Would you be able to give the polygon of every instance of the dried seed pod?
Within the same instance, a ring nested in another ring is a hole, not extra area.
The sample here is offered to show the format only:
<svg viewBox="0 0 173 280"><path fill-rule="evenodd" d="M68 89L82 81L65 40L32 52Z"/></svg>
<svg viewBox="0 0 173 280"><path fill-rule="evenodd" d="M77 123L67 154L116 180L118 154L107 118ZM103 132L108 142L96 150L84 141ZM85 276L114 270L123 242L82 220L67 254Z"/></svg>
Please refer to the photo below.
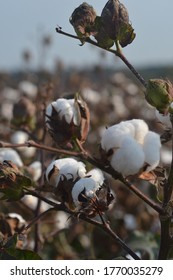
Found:
<svg viewBox="0 0 173 280"><path fill-rule="evenodd" d="M90 36L91 35L93 35L94 29L94 22L96 17L96 13L92 6L89 5L85 2L75 9L71 16L69 20L70 22L73 26L75 30L75 31L79 37L79 38L83 39Z"/></svg>
<svg viewBox="0 0 173 280"><path fill-rule="evenodd" d="M106 31L102 22L102 18L97 16L95 22L95 30L97 31L95 35L94 36L97 41L99 45L100 46L106 49L107 49L111 48L114 44L114 42L108 35Z"/></svg>
<svg viewBox="0 0 173 280"><path fill-rule="evenodd" d="M36 107L32 101L26 97L23 96L14 106L13 111L13 118L11 121L11 123L17 127L25 126L32 130L35 129L36 121Z"/></svg>
<svg viewBox="0 0 173 280"><path fill-rule="evenodd" d="M129 22L129 17L128 12L125 6L118 1L120 0L109 0L106 4L102 11L101 16L102 22L104 29L111 40L118 41L122 47L124 47L129 44L134 40L135 36L134 30Z"/></svg>

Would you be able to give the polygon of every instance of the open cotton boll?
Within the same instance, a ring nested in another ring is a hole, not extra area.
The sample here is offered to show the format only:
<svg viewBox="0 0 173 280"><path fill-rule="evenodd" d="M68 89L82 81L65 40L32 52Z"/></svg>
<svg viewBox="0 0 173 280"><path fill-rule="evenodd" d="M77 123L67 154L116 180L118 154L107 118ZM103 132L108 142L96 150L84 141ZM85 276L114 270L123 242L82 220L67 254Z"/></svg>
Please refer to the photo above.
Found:
<svg viewBox="0 0 173 280"><path fill-rule="evenodd" d="M150 131L149 131L146 136L144 140L143 149L143 150L145 154L145 161L149 166L147 169L147 171L151 171L151 170L155 169L155 167L159 164L160 158L160 152L161 146L160 137L157 133Z"/></svg>
<svg viewBox="0 0 173 280"><path fill-rule="evenodd" d="M137 143L134 139L130 137L126 137L123 141L122 144L121 148L120 148L116 151L114 153L111 159L110 163L113 168L117 171L123 174L124 176L133 175L139 172L139 171L142 167L144 163L145 156L142 148L140 144Z"/></svg>
<svg viewBox="0 0 173 280"><path fill-rule="evenodd" d="M13 133L11 137L11 142L14 144L21 144L27 142L29 138L28 134L22 131L17 131ZM18 147L17 149L24 157L29 158L33 157L35 155L36 149L35 147Z"/></svg>
<svg viewBox="0 0 173 280"><path fill-rule="evenodd" d="M144 120L138 119L133 119L129 121L126 122L130 122L135 128L135 133L134 137L137 142L141 144L143 144L145 135L147 134L149 129L148 130L148 126Z"/></svg>
<svg viewBox="0 0 173 280"><path fill-rule="evenodd" d="M14 150L10 148L0 148L0 162L3 162L4 160L11 161L19 167L22 167L23 165L23 163L18 153Z"/></svg>
<svg viewBox="0 0 173 280"><path fill-rule="evenodd" d="M81 203L85 198L85 196L89 198L92 198L95 194L96 190L97 190L101 187L97 183L93 178L89 178L85 177L86 178L82 178L76 182L72 189L72 198L75 205L77 207L81 205L80 200L80 194L81 196ZM83 194L83 198L82 196Z"/></svg>
<svg viewBox="0 0 173 280"><path fill-rule="evenodd" d="M38 90L36 85L30 82L31 81L24 80L20 82L18 87L20 88L18 89L28 97L32 99L34 99L37 95Z"/></svg>
<svg viewBox="0 0 173 280"><path fill-rule="evenodd" d="M52 162L50 164L47 168L46 171L46 178L49 183L54 186L57 186L61 178L63 181L63 176L64 176L68 179L66 180L73 179L73 181L78 177L80 178L85 176L86 174L85 164L83 162L79 162L72 158L62 158L64 159L59 159Z"/></svg>
<svg viewBox="0 0 173 280"><path fill-rule="evenodd" d="M34 195L25 195L21 200L23 201L26 206L33 210L37 209L36 208L38 203L38 198L33 196ZM50 208L51 208L51 206L45 202L43 200L41 203L41 207L40 212L44 212Z"/></svg>
<svg viewBox="0 0 173 280"><path fill-rule="evenodd" d="M19 227L23 226L23 224L24 226L26 222L20 214L15 213L11 212L13 213L9 213L5 216L8 218L17 219L19 223Z"/></svg>
<svg viewBox="0 0 173 280"><path fill-rule="evenodd" d="M159 122L160 122L165 126L169 128L171 128L172 127L170 119L170 115L168 112L166 115L162 114L157 110L155 110L155 115Z"/></svg>
<svg viewBox="0 0 173 280"><path fill-rule="evenodd" d="M29 165L29 167L31 170L34 182L35 181L36 181L41 177L42 171L42 166L40 161L35 161Z"/></svg>
<svg viewBox="0 0 173 280"><path fill-rule="evenodd" d="M101 170L97 168L95 168L91 170L85 175L88 176L92 176L90 177L96 181L98 185L102 186L104 182L104 176Z"/></svg>
<svg viewBox="0 0 173 280"><path fill-rule="evenodd" d="M120 123L115 125L108 128L103 135L101 141L101 145L102 149L108 151L113 148L117 148L121 147L122 142L125 137L128 136L132 136L133 138L135 131L134 126L129 122L122 122Z"/></svg>
<svg viewBox="0 0 173 280"><path fill-rule="evenodd" d="M61 119L62 119L64 115L67 122L68 123L70 123L72 121L73 117L73 107L72 107L74 104L74 100L70 100L69 98L69 100L65 99L61 98L63 99L58 99L56 102L56 110L59 114Z"/></svg>

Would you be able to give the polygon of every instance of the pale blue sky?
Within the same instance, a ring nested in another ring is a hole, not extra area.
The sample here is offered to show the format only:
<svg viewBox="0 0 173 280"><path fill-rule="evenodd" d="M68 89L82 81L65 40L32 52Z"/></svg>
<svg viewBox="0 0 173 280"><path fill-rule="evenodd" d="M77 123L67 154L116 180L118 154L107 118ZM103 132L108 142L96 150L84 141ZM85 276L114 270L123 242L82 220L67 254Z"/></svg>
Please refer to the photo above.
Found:
<svg viewBox="0 0 173 280"><path fill-rule="evenodd" d="M80 48L78 41L70 39L56 33L55 28L58 23L66 32L74 33L72 26L69 22L69 18L73 10L83 2L79 0L0 0L0 70L5 69L14 69L22 67L21 52L25 49L30 49L33 54L33 65L38 66L38 41L39 31L45 34L51 34L53 42L47 61L48 67L53 67L56 58L62 59L67 66L72 64L79 65L89 65L93 63L98 63L100 58L97 51L87 44ZM163 63L173 63L173 0L120 0L128 8L130 19L137 35L133 43L125 48L124 52L130 61L136 66ZM87 2L93 6L99 15L107 0L91 0ZM113 65L114 61L112 54L108 54L107 59L108 63Z"/></svg>

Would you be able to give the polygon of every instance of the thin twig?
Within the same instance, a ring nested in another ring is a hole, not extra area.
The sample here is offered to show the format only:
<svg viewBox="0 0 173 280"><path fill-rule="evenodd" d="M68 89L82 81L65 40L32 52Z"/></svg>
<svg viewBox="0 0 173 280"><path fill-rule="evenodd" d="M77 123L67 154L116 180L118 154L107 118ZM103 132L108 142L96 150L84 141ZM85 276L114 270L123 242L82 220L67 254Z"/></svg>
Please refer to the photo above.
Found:
<svg viewBox="0 0 173 280"><path fill-rule="evenodd" d="M41 213L31 220L28 225L21 229L21 231L18 231L18 234L22 234L23 233L29 229L31 227L39 220L46 214L51 211L55 209L53 208L49 208L49 209Z"/></svg>
<svg viewBox="0 0 173 280"><path fill-rule="evenodd" d="M86 42L99 48L103 49L108 52L112 53L120 58L130 70L136 77L146 89L147 83L144 79L139 73L127 59L123 54L122 52L115 50L111 49L107 49L99 45L99 44L88 37L86 39L85 37L85 42ZM79 37L63 31L62 28L58 27L56 29L57 34L58 33L74 39L80 40L80 38Z"/></svg>

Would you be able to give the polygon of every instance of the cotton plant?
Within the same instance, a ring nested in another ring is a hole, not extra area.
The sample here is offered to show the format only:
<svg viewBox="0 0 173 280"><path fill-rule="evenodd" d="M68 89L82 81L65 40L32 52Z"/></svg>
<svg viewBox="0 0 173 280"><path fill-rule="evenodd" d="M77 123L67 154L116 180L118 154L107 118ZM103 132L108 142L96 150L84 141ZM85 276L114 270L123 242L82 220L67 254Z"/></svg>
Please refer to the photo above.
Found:
<svg viewBox="0 0 173 280"><path fill-rule="evenodd" d="M169 156L170 168L161 166L160 162L163 140L163 136L154 131L150 130L149 125L142 119L125 120L110 126L106 123L100 139L95 139L100 148L92 154L87 144L87 138L90 131L90 108L86 101L99 108L99 103L103 98L99 92L83 90L83 94L73 93L70 98L60 97L50 102L48 94L44 96L43 105L43 128L44 132L42 138L36 138L37 143L33 141L28 143L29 148L34 147L38 149L40 158L29 161L27 166L32 175L32 180L23 175L17 168L24 166L14 149L9 158L9 144L2 144L0 151L0 167L1 171L0 182L1 199L9 202L21 200L33 212L34 217L29 224L17 232L21 234L36 224L35 231L35 244L37 248L40 238L40 226L45 230L45 220L40 219L45 215L64 211L63 224L57 229L66 228L64 220L70 217L72 222L82 220L96 226L101 229L112 238L112 242L118 243L125 253L124 257L130 259L143 259L143 251L148 252L144 247L135 248L131 249L131 243L127 244L117 234L116 222L120 211L115 201L116 193L119 187L118 181L146 204L140 204L142 211L146 208L150 216L154 212L160 223L160 240L156 242L157 246L151 254L151 258L166 259L172 256L172 209L173 179L172 161ZM150 79L146 81L136 70L123 53L122 49L132 43L135 38L135 33L126 7L118 0L108 0L99 16L92 6L85 2L75 9L72 13L69 20L77 35L68 34L59 27L55 28L59 34L71 37L80 41L82 45L88 43L113 54L121 59L139 81L144 89L144 100L156 115L156 119L163 124L163 129L171 131L173 120L173 84L167 79ZM29 130L30 134L34 133L37 124L36 119L36 104L31 100L36 98L37 93L27 94L27 90L32 88L25 82L18 87L26 95L21 97L13 107L13 117L11 123L18 129ZM138 220L131 214L125 214L123 219L125 228L133 233L138 227ZM116 106L120 105L123 112L121 118L129 117L130 105L128 109L128 115L124 112L125 108L120 101L120 97L117 93L118 98L111 97L111 102L117 103L111 115L112 122L112 117L116 119ZM136 96L137 92L134 86L129 90L125 84L120 90L125 95L127 91L131 94ZM162 192L161 196L153 194L154 200L149 193L155 188L158 195L158 184ZM115 205L113 217L109 217L111 206ZM0 249L3 254L7 247L0 244ZM16 139L10 146L15 147L19 143ZM47 142L47 133L51 136L53 141ZM58 232L55 224L55 233L51 231L50 238ZM122 82L120 75L113 83ZM115 230L111 228L111 221L115 222ZM113 180L115 190L110 187ZM54 96L61 96L58 91ZM32 254L33 259L39 256ZM4 150L8 152L4 157ZM145 247L150 248L147 242ZM41 237L46 237L45 232ZM107 94L104 100L110 96ZM2 241L7 244L8 240ZM134 105L135 109L138 101ZM170 141L170 137L165 140ZM150 118L146 116L145 120Z"/></svg>

